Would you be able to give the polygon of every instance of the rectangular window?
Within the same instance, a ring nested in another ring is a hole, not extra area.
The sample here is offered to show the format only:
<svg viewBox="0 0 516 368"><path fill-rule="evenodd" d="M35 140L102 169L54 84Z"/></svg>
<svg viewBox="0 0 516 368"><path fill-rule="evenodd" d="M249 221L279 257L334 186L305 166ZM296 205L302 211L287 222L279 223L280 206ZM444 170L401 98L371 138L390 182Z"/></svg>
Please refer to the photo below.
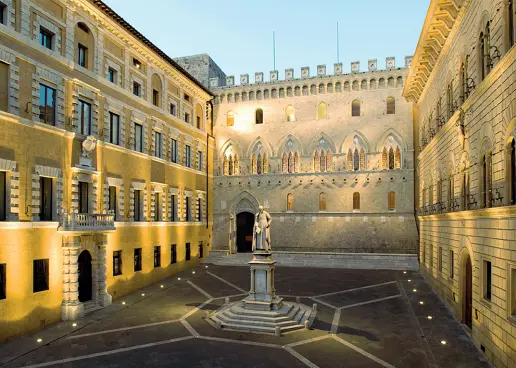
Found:
<svg viewBox="0 0 516 368"><path fill-rule="evenodd" d="M116 186L109 186L109 192L108 205L108 209L110 213L114 214L116 221L117 215L117 190Z"/></svg>
<svg viewBox="0 0 516 368"><path fill-rule="evenodd" d="M202 171L203 169L203 153L202 151L198 151L198 158L197 169L198 171Z"/></svg>
<svg viewBox="0 0 516 368"><path fill-rule="evenodd" d="M107 75L108 81L110 81L112 83L117 84L117 71L114 69L110 67L109 66Z"/></svg>
<svg viewBox="0 0 516 368"><path fill-rule="evenodd" d="M47 290L49 289L49 259L41 259L33 261L33 291L34 293Z"/></svg>
<svg viewBox="0 0 516 368"><path fill-rule="evenodd" d="M394 211L396 207L395 192L389 192L388 195L388 207L389 211Z"/></svg>
<svg viewBox="0 0 516 368"><path fill-rule="evenodd" d="M52 178L46 177L40 177L40 221L52 221L52 210L53 200L52 196L53 190L53 182Z"/></svg>
<svg viewBox="0 0 516 368"><path fill-rule="evenodd" d="M7 173L4 171L0 171L0 221L5 221L7 218L7 184L6 186Z"/></svg>
<svg viewBox="0 0 516 368"><path fill-rule="evenodd" d="M53 34L50 32L40 27L39 44L49 49L52 49L52 42Z"/></svg>
<svg viewBox="0 0 516 368"><path fill-rule="evenodd" d="M439 272L442 272L443 266L443 251L442 247L439 247L438 252L438 268Z"/></svg>
<svg viewBox="0 0 516 368"><path fill-rule="evenodd" d="M110 138L109 142L114 144L119 145L120 141L119 136L120 138L120 116L117 114L110 112L109 111L110 117Z"/></svg>
<svg viewBox="0 0 516 368"><path fill-rule="evenodd" d="M0 110L4 111L8 111L9 105L9 101L10 89L9 91L10 83L10 65L1 61L0 62Z"/></svg>
<svg viewBox="0 0 516 368"><path fill-rule="evenodd" d="M171 264L173 264L177 263L177 246L176 244L172 244L171 247Z"/></svg>
<svg viewBox="0 0 516 368"><path fill-rule="evenodd" d="M142 248L135 248L134 251L134 272L141 271L142 269Z"/></svg>
<svg viewBox="0 0 516 368"><path fill-rule="evenodd" d="M197 198L196 201L196 218L198 222L201 222L202 220L202 216L201 211L202 205L201 198Z"/></svg>
<svg viewBox="0 0 516 368"><path fill-rule="evenodd" d="M159 192L155 192L154 195L155 208L154 215L154 221L156 221L156 222L161 220L161 199L160 194Z"/></svg>
<svg viewBox="0 0 516 368"><path fill-rule="evenodd" d="M190 102L190 96L189 95L185 93L184 96L184 100L188 102Z"/></svg>
<svg viewBox="0 0 516 368"><path fill-rule="evenodd" d="M197 129L201 129L201 117L199 116L197 116Z"/></svg>
<svg viewBox="0 0 516 368"><path fill-rule="evenodd" d="M173 222L178 220L177 201L177 195L171 195L171 199L170 197L171 203L171 221L173 221Z"/></svg>
<svg viewBox="0 0 516 368"><path fill-rule="evenodd" d="M483 288L484 294L484 299L491 301L492 291L492 269L491 262L489 261L484 260L483 263L483 269L484 273L483 282L484 290Z"/></svg>
<svg viewBox="0 0 516 368"><path fill-rule="evenodd" d="M191 253L190 247L190 243L186 243L185 249L186 248L185 260L188 261L192 258L191 257L190 251Z"/></svg>
<svg viewBox="0 0 516 368"><path fill-rule="evenodd" d="M510 314L514 317L516 317L516 268L511 268L509 269L510 273L510 276L509 274L510 280L511 290L509 291L510 297L510 310L509 308Z"/></svg>
<svg viewBox="0 0 516 368"><path fill-rule="evenodd" d="M135 123L134 122L135 136L135 141L134 146L136 151L144 153L143 152L143 126L139 124Z"/></svg>
<svg viewBox="0 0 516 368"><path fill-rule="evenodd" d="M170 114L174 116L177 116L177 108L175 104L174 103L170 103Z"/></svg>
<svg viewBox="0 0 516 368"><path fill-rule="evenodd" d="M87 51L88 51L87 47L81 44L79 44L78 47L78 64L83 67L86 68L87 66Z"/></svg>
<svg viewBox="0 0 516 368"><path fill-rule="evenodd" d="M154 132L154 140L155 140L154 144L155 148L155 152L154 153L155 157L161 158L162 154L162 134L159 132Z"/></svg>
<svg viewBox="0 0 516 368"><path fill-rule="evenodd" d="M89 185L87 182L83 182L79 181L79 213L84 214L90 213L89 212Z"/></svg>
<svg viewBox="0 0 516 368"><path fill-rule="evenodd" d="M155 246L154 249L154 267L161 267L161 247L159 246Z"/></svg>
<svg viewBox="0 0 516 368"><path fill-rule="evenodd" d="M191 222L191 204L190 197L185 197L185 209L186 207L185 221L189 222L190 220Z"/></svg>
<svg viewBox="0 0 516 368"><path fill-rule="evenodd" d="M79 115L79 133L83 134L87 136L91 135L91 104L88 103L79 99L78 101Z"/></svg>
<svg viewBox="0 0 516 368"><path fill-rule="evenodd" d="M190 114L186 112L184 114L184 121L189 124L190 124Z"/></svg>
<svg viewBox="0 0 516 368"><path fill-rule="evenodd" d="M203 244L201 241L199 244L199 258L203 258Z"/></svg>
<svg viewBox="0 0 516 368"><path fill-rule="evenodd" d="M142 64L141 63L138 59L134 58L133 59L133 66L138 69L141 69Z"/></svg>
<svg viewBox="0 0 516 368"><path fill-rule="evenodd" d="M158 106L160 106L160 102L159 91L153 89L153 105L160 107Z"/></svg>
<svg viewBox="0 0 516 368"><path fill-rule="evenodd" d="M450 250L449 253L449 274L450 278L454 279L454 254L453 250Z"/></svg>
<svg viewBox="0 0 516 368"><path fill-rule="evenodd" d="M6 264L0 264L0 300L5 299L6 299Z"/></svg>
<svg viewBox="0 0 516 368"><path fill-rule="evenodd" d="M113 254L113 276L123 275L122 274L122 254L121 256L122 251L114 251Z"/></svg>
<svg viewBox="0 0 516 368"><path fill-rule="evenodd" d="M5 4L1 3L0 4L0 24L7 25L7 7Z"/></svg>
<svg viewBox="0 0 516 368"><path fill-rule="evenodd" d="M430 244L429 247L429 262L430 268L433 268L433 244Z"/></svg>
<svg viewBox="0 0 516 368"><path fill-rule="evenodd" d="M191 147L189 145L185 145L185 166L192 168L191 155Z"/></svg>
<svg viewBox="0 0 516 368"><path fill-rule="evenodd" d="M133 94L139 97L141 96L141 85L137 82L133 82Z"/></svg>
<svg viewBox="0 0 516 368"><path fill-rule="evenodd" d="M48 124L55 125L56 107L56 90L52 88L42 84L40 84L40 91L39 106L40 112L39 117L41 122Z"/></svg>
<svg viewBox="0 0 516 368"><path fill-rule="evenodd" d="M171 160L173 163L177 163L178 161L178 143L176 139L171 139Z"/></svg>
<svg viewBox="0 0 516 368"><path fill-rule="evenodd" d="M134 190L134 209L133 207L134 213L134 221L141 221L141 198L141 190Z"/></svg>

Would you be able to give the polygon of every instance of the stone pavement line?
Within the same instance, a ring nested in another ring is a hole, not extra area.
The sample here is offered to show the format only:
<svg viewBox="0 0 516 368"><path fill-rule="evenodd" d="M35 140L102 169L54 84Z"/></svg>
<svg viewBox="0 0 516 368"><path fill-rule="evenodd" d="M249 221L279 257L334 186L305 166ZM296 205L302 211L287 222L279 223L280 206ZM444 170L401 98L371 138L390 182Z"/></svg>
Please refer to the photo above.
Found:
<svg viewBox="0 0 516 368"><path fill-rule="evenodd" d="M384 367L389 368L395 368L395 367L375 356L354 345L339 337L335 335L330 336L337 341L357 352L363 355L376 362Z"/></svg>
<svg viewBox="0 0 516 368"><path fill-rule="evenodd" d="M397 286L401 293L402 293L404 302L407 303L410 310L410 316L411 322L414 328L419 332L417 335L426 357L427 357L427 362L431 368L438 368L438 365L433 354L433 352L430 347L426 338L421 338L424 336L424 332L423 332L416 315L409 300L406 292L402 284L398 281Z"/></svg>
<svg viewBox="0 0 516 368"><path fill-rule="evenodd" d="M312 362L290 347L286 346L285 345L284 349L307 366L311 368L319 368L316 364L312 363Z"/></svg>
<svg viewBox="0 0 516 368"><path fill-rule="evenodd" d="M198 332L186 321L186 319L180 321L186 329L190 332L193 337L198 337L200 336Z"/></svg>
<svg viewBox="0 0 516 368"><path fill-rule="evenodd" d="M282 348L282 346L281 345L265 343L247 341L241 340L237 340L217 337L201 336L196 337L199 339L206 340L216 341L239 344L256 346L274 348Z"/></svg>
<svg viewBox="0 0 516 368"><path fill-rule="evenodd" d="M247 291L246 293L236 294L230 295L219 297L214 298L212 299L213 301L216 300L228 298L243 296L247 296L248 295Z"/></svg>
<svg viewBox="0 0 516 368"><path fill-rule="evenodd" d="M321 336L309 339L291 343L284 346L287 347L293 347L310 343L326 339L332 337L329 335L325 335Z"/></svg>
<svg viewBox="0 0 516 368"><path fill-rule="evenodd" d="M341 310L339 307L335 312L331 327L331 334L336 334L338 330L340 318Z"/></svg>
<svg viewBox="0 0 516 368"><path fill-rule="evenodd" d="M248 292L245 290L224 279L216 275L209 271L206 272L206 273L225 283L230 286L231 286L240 291L247 294Z"/></svg>
<svg viewBox="0 0 516 368"><path fill-rule="evenodd" d="M96 353L69 358L37 364L33 365L25 366L25 368L35 368L44 367L72 362L82 360L94 358L101 356L103 356L121 353L134 350L144 349L149 347L167 344L173 343L186 340L193 339L193 336L188 336L184 337L159 341L151 343L140 345L124 348L116 349L103 352Z"/></svg>
<svg viewBox="0 0 516 368"><path fill-rule="evenodd" d="M185 320L192 315L196 313L200 310L205 306L213 301L213 299L208 299L208 300L204 302L197 307L188 312L179 319L180 321Z"/></svg>
<svg viewBox="0 0 516 368"><path fill-rule="evenodd" d="M390 282L386 282L367 286L354 288L352 289L348 289L341 291L334 292L323 294L315 295L314 297L320 298L321 297L329 296L338 294L343 293L351 292L354 291L382 286L390 284L396 283L396 281L388 281Z"/></svg>
<svg viewBox="0 0 516 368"><path fill-rule="evenodd" d="M186 282L193 287L198 291L203 294L203 295L209 299L213 299L213 297L208 293L198 286L194 284L194 283L189 280Z"/></svg>
<svg viewBox="0 0 516 368"><path fill-rule="evenodd" d="M321 300L316 298L317 297L310 297L311 300L312 298L312 300L317 302L318 303L325 305L333 309L338 309L338 307L331 304L325 302Z"/></svg>
<svg viewBox="0 0 516 368"><path fill-rule="evenodd" d="M116 332L138 329L155 326L172 323L181 321L179 320L181 319L176 319L172 320L168 320L159 322L155 322L146 324L139 325L114 329L106 330L95 332L69 336L67 339L74 339L92 336L109 333Z"/></svg>
<svg viewBox="0 0 516 368"><path fill-rule="evenodd" d="M345 309L354 307L378 302L390 299L397 298L402 296L401 294L397 294L397 295L390 296L382 298L376 299L371 300L363 302L353 304L340 307L338 308L341 309Z"/></svg>

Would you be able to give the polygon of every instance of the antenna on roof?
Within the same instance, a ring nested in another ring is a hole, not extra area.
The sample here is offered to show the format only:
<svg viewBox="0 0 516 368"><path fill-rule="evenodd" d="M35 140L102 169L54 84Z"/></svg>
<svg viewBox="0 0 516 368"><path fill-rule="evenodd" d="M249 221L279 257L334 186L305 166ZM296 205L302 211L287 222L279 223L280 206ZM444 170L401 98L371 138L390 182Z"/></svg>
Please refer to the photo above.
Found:
<svg viewBox="0 0 516 368"><path fill-rule="evenodd" d="M276 70L276 62L275 45L275 33L273 30L273 70Z"/></svg>
<svg viewBox="0 0 516 368"><path fill-rule="evenodd" d="M337 63L341 62L340 61L339 48L339 24L337 21Z"/></svg>

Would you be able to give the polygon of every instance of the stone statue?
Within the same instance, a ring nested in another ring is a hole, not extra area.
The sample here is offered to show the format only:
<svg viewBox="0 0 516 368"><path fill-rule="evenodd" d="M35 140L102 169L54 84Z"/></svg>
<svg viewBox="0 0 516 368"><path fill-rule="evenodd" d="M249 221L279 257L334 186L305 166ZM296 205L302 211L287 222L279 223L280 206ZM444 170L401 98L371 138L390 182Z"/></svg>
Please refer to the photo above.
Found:
<svg viewBox="0 0 516 368"><path fill-rule="evenodd" d="M271 217L269 213L265 211L263 206L259 206L259 212L255 216L255 220L254 227L252 248L253 252L259 250L271 252L270 233Z"/></svg>

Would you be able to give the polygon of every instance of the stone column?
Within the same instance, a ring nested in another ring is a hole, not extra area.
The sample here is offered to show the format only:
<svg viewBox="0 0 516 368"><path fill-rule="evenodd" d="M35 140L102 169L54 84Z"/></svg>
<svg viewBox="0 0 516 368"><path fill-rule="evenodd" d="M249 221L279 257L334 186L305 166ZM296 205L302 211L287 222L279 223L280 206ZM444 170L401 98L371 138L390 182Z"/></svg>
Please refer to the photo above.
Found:
<svg viewBox="0 0 516 368"><path fill-rule="evenodd" d="M83 305L79 302L78 285L78 258L80 251L80 236L76 235L64 236L63 237L63 290L62 313L62 320L74 320L79 318L84 314Z"/></svg>
<svg viewBox="0 0 516 368"><path fill-rule="evenodd" d="M98 304L102 307L106 307L112 303L112 297L107 291L107 259L106 255L107 239L107 234L102 234L98 243L98 253L97 282Z"/></svg>

